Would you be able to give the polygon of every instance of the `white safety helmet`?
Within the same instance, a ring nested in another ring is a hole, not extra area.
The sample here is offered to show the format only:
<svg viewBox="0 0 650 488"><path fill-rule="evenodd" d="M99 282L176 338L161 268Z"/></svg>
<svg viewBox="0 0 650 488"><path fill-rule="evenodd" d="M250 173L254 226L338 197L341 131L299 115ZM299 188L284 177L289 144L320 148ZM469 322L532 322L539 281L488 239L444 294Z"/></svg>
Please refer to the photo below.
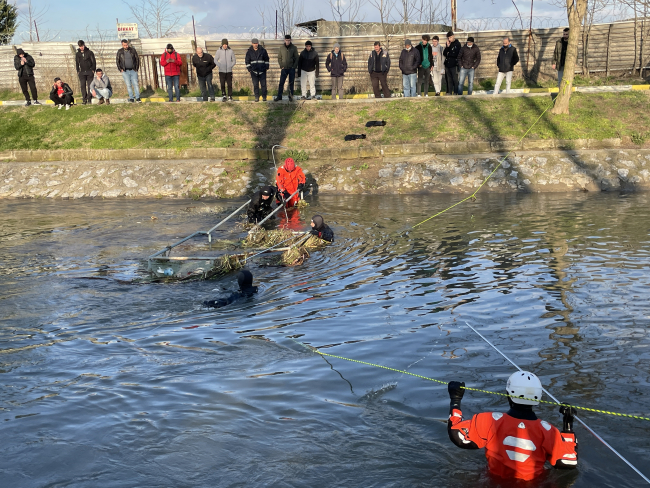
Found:
<svg viewBox="0 0 650 488"><path fill-rule="evenodd" d="M542 385L539 379L535 374L525 371L519 371L511 375L506 384L507 394L511 397L513 402L524 405L538 405L543 393Z"/></svg>

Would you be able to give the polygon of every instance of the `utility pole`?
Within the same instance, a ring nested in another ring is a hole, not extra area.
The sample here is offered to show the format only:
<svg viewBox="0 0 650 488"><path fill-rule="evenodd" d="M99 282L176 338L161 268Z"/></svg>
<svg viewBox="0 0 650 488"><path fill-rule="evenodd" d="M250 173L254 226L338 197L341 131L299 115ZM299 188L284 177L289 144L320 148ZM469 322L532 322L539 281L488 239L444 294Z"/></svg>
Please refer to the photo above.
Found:
<svg viewBox="0 0 650 488"><path fill-rule="evenodd" d="M37 26L36 21L37 20L34 20L34 24L36 32L37 38L37 42L40 42L40 39Z"/></svg>
<svg viewBox="0 0 650 488"><path fill-rule="evenodd" d="M275 15L275 38L277 41L277 33L278 19L277 10L276 8Z"/></svg>
<svg viewBox="0 0 650 488"><path fill-rule="evenodd" d="M457 28L457 0L451 0L451 27L453 32L456 32Z"/></svg>
<svg viewBox="0 0 650 488"><path fill-rule="evenodd" d="M194 38L195 50L197 46L197 40L196 35L195 24L194 17L192 14L193 30L194 34Z"/></svg>

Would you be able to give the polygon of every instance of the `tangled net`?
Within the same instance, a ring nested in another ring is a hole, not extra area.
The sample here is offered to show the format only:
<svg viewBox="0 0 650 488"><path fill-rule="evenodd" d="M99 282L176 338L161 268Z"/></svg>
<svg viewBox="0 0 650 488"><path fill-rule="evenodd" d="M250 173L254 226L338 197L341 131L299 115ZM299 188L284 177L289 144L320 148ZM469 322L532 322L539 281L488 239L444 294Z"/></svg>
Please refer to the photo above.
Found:
<svg viewBox="0 0 650 488"><path fill-rule="evenodd" d="M271 247L291 238L296 235L294 233L286 229L266 230L260 228L256 231L249 234L242 242L242 246L246 248L253 247ZM287 245L291 245L288 242Z"/></svg>

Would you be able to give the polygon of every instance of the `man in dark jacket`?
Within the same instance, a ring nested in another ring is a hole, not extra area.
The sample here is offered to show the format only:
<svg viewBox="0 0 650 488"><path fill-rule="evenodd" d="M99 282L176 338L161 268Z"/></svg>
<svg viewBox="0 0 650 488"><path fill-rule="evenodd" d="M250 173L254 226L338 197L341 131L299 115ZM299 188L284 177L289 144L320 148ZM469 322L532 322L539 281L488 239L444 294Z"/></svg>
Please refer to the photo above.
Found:
<svg viewBox="0 0 650 488"><path fill-rule="evenodd" d="M274 187L269 186L265 186L253 194L251 201L248 207L247 216L249 220L249 223L257 223L264 219L272 210L272 202L276 192Z"/></svg>
<svg viewBox="0 0 650 488"><path fill-rule="evenodd" d="M315 80L319 75L319 60L318 53L312 48L312 42L308 40L305 44L305 49L299 54L298 69L298 76L301 80L301 93L304 98L308 100L316 96ZM311 95L307 96L307 86L309 82L310 94Z"/></svg>
<svg viewBox="0 0 650 488"><path fill-rule="evenodd" d="M449 31L447 34L447 41L446 46L443 52L445 69L446 91L446 95L457 95L458 79L458 58L461 49L461 45L459 41L455 40L455 36L453 32Z"/></svg>
<svg viewBox="0 0 650 488"><path fill-rule="evenodd" d="M41 105L37 98L37 90L35 82L34 71L35 62L31 55L25 52L21 49L17 49L14 59L14 66L18 73L19 82L26 101L25 106L31 106L31 101L28 89L28 84L31 91L32 96L34 100L34 105Z"/></svg>
<svg viewBox="0 0 650 488"><path fill-rule="evenodd" d="M519 57L516 48L511 43L507 36L503 41L503 45L500 49L497 58L497 66L499 71L497 77L493 94L494 96L498 95L504 76L506 80L506 93L510 92L512 78L514 66L519 62Z"/></svg>
<svg viewBox="0 0 650 488"><path fill-rule="evenodd" d="M334 234L332 230L328 225L324 223L323 217L319 215L314 215L311 220L311 224L312 229L309 233L313 235L328 242L333 242L334 238Z"/></svg>
<svg viewBox="0 0 650 488"><path fill-rule="evenodd" d="M126 84L130 103L137 102L141 102L138 78L138 71L140 66L138 53L131 45L130 47L127 39L123 39L121 42L122 46L117 52L116 59L116 64L123 77L124 83Z"/></svg>
<svg viewBox="0 0 650 488"><path fill-rule="evenodd" d="M403 83L404 97L415 97L416 93L417 75L417 70L421 63L420 56L418 50L413 48L410 40L406 39L405 42L405 47L402 52L399 59L399 67L403 76Z"/></svg>
<svg viewBox="0 0 650 488"><path fill-rule="evenodd" d="M75 60L76 68L78 75L83 99L82 104L85 105L91 103L92 97L90 90L90 85L93 80L96 67L96 60L93 52L85 46L84 40L78 40L78 49L76 53Z"/></svg>
<svg viewBox="0 0 650 488"><path fill-rule="evenodd" d="M285 35L284 45L279 48L278 53L278 63L281 70L278 92L278 94L274 101L278 101L282 100L284 85L288 77L289 80L288 95L290 101L293 101L294 86L295 72L298 67L298 63L299 55L296 46L292 44L290 34Z"/></svg>
<svg viewBox="0 0 650 488"><path fill-rule="evenodd" d="M69 85L65 83L58 77L53 79L54 81L50 94L50 98L54 103L57 108L60 109L64 106L68 111L73 103L74 103L73 92Z"/></svg>
<svg viewBox="0 0 650 488"><path fill-rule="evenodd" d="M332 100L337 100L336 95L338 92L338 100L344 98L344 91L343 86L344 74L347 70L347 60L344 54L341 52L339 43L335 43L334 48L328 56L326 60L326 69L330 72L332 83L331 91L332 95Z"/></svg>
<svg viewBox="0 0 650 488"><path fill-rule="evenodd" d="M560 87L563 75L568 45L569 32L569 28L565 28L563 32L563 37L557 40L555 45L552 68L557 70L558 74L558 87Z"/></svg>
<svg viewBox="0 0 650 488"><path fill-rule="evenodd" d="M251 272L247 270L242 270L237 275L237 279L240 291L232 293L228 298L223 298L215 300L206 301L202 302L204 306L212 308L220 308L233 303L244 298L251 297L258 292L258 287L252 285L253 281L253 276Z"/></svg>
<svg viewBox="0 0 650 488"><path fill-rule="evenodd" d="M466 45L461 48L458 58L458 60L460 67L460 76L458 88L458 95L462 95L465 79L468 78L468 95L472 95L475 70L479 65L481 61L481 56L479 48L474 42L474 37L468 37Z"/></svg>
<svg viewBox="0 0 650 488"><path fill-rule="evenodd" d="M203 99L206 103L209 99L213 103L215 100L214 87L212 83L213 70L216 66L214 59L209 53L204 53L201 47L196 47L196 53L192 58L192 63L195 68L199 85Z"/></svg>
<svg viewBox="0 0 650 488"><path fill-rule="evenodd" d="M424 96L428 98L429 82L433 65L434 65L433 50L429 43L430 37L427 35L423 35L422 40L416 47L420 56L420 65L417 72L417 86L416 88L417 96L420 97L422 84L424 84Z"/></svg>
<svg viewBox="0 0 650 488"><path fill-rule="evenodd" d="M267 87L266 74L269 67L269 57L267 52L263 46L260 46L257 38L253 38L251 48L250 46L246 54L245 61L246 67L251 75L255 98L255 102L259 102L260 92L260 84L261 86L261 94L263 101L267 101Z"/></svg>
<svg viewBox="0 0 650 488"><path fill-rule="evenodd" d="M384 99L392 97L387 82L387 76L390 69L391 62L388 52L382 49L380 41L374 41L374 48L368 59L368 69L370 76L375 99L381 98L380 85L380 81Z"/></svg>

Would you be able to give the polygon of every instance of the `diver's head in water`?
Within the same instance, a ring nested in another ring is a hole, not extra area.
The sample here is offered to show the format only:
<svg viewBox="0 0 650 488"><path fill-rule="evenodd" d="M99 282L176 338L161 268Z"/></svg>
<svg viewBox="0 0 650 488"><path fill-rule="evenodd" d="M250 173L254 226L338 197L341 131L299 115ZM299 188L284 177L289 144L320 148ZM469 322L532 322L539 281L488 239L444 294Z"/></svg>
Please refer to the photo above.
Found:
<svg viewBox="0 0 650 488"><path fill-rule="evenodd" d="M268 200L273 194L273 189L269 186L263 186L261 192L261 196L263 200Z"/></svg>
<svg viewBox="0 0 650 488"><path fill-rule="evenodd" d="M237 275L237 279L239 286L241 292L246 293L256 293L258 288L252 285L253 281L253 276L251 272L247 270L241 270Z"/></svg>
<svg viewBox="0 0 650 488"><path fill-rule="evenodd" d="M317 230L321 230L324 224L324 220L322 216L318 215L314 215L311 220L311 227Z"/></svg>

